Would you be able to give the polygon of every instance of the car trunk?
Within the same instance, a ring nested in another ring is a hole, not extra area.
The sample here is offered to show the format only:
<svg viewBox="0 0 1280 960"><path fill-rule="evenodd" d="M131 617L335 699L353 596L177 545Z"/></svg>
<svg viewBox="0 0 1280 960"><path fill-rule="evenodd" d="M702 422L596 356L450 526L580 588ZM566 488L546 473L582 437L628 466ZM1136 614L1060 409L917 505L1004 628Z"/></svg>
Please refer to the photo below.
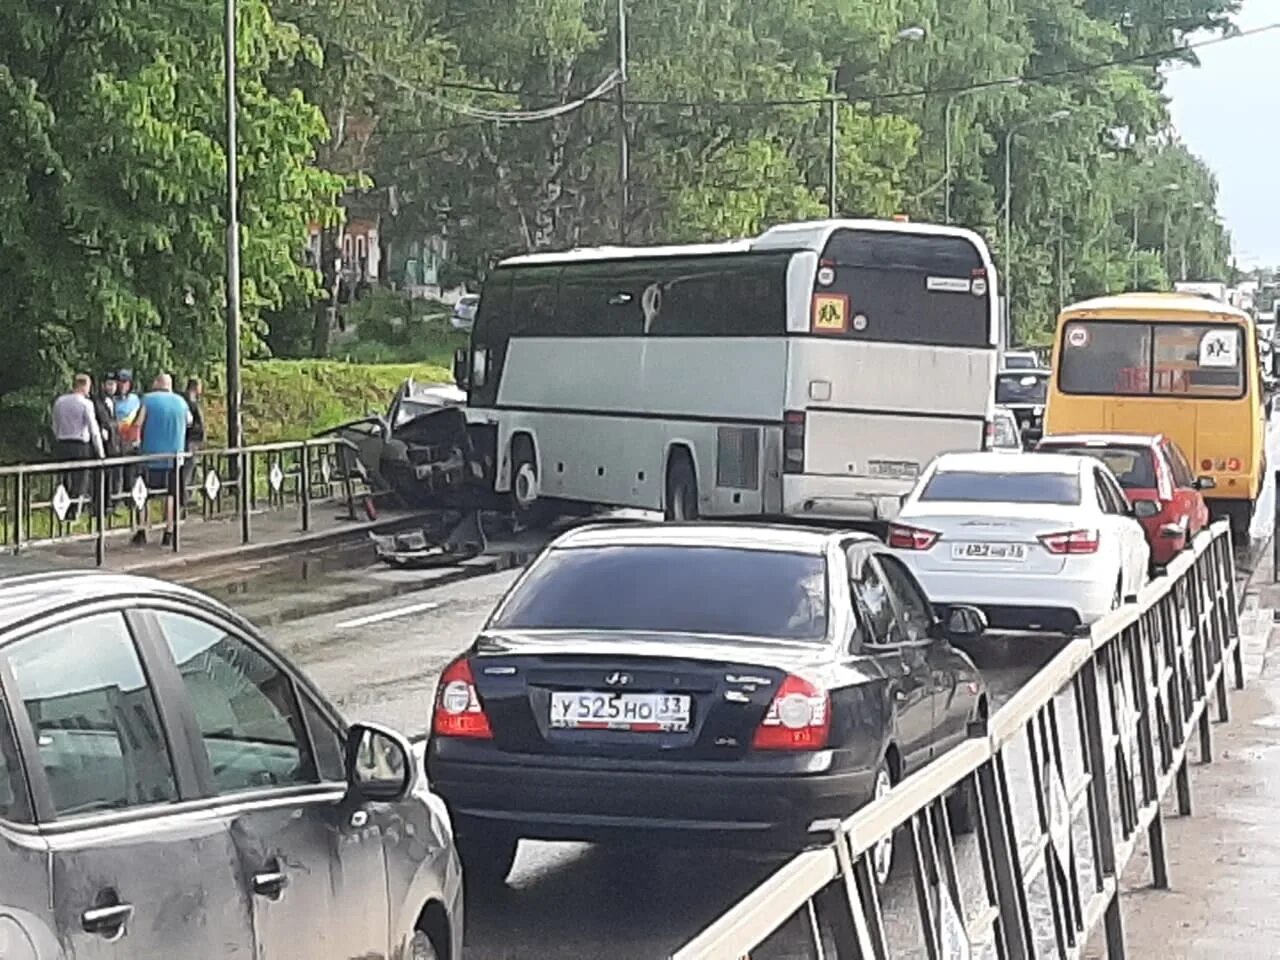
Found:
<svg viewBox="0 0 1280 960"><path fill-rule="evenodd" d="M509 753L648 759L735 759L749 750L756 730L787 673L786 665L801 665L810 653L803 644L787 644L785 651L772 644L718 638L592 634L558 631L534 636L487 638L471 662L474 679L498 748Z"/></svg>
<svg viewBox="0 0 1280 960"><path fill-rule="evenodd" d="M1050 553L1039 540L1041 535L1066 532L1079 526L1079 520L1066 511L1040 504L1000 504L1002 516L975 516L975 504L920 504L899 522L941 534L930 550L920 552L918 566L921 571L969 571L977 573L1057 574L1064 568L1066 557Z"/></svg>

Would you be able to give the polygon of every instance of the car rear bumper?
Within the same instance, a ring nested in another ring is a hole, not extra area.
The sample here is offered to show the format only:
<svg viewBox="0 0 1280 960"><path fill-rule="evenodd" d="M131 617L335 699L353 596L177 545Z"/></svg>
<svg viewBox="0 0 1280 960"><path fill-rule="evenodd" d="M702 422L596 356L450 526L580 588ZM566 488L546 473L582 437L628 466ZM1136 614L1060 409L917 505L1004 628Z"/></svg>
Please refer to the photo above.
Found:
<svg viewBox="0 0 1280 960"><path fill-rule="evenodd" d="M872 798L874 778L873 770L784 776L749 776L584 770L463 763L435 759L429 768L433 788L446 799L455 820L512 830L525 839L601 841L616 839L705 844L753 849L792 850L804 845L813 821L846 817Z"/></svg>
<svg viewBox="0 0 1280 960"><path fill-rule="evenodd" d="M916 576L937 607L944 608L959 604L975 605L987 614L990 625L998 629L1026 629L1037 625L1046 630L1066 630L1098 620L1111 610L1115 594L1115 583L1093 579L1073 579L1057 575L1017 575L1001 573L997 576L966 572L924 571L915 569Z"/></svg>
<svg viewBox="0 0 1280 960"><path fill-rule="evenodd" d="M903 498L912 490L915 479L895 479L851 476L847 477L804 474L791 474L783 477L783 513L788 517L840 520L887 521L897 517Z"/></svg>

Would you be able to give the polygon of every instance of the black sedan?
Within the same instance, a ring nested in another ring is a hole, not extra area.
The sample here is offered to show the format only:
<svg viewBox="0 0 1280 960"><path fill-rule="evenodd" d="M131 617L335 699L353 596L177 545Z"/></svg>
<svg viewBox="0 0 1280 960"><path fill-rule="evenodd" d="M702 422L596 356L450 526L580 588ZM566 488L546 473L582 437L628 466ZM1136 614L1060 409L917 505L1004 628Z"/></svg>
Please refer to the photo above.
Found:
<svg viewBox="0 0 1280 960"><path fill-rule="evenodd" d="M777 526L703 523L592 526L567 533L551 544L512 587L472 646L446 668L440 680L427 756L430 780L449 805L468 882L500 883L510 870L520 838L628 842L709 842L723 846L794 851L805 844L814 821L844 817L967 737L970 723L985 718L988 702L979 672L950 640L975 637L986 628L981 612L958 606L941 625L911 572L876 539L865 534ZM953 818L963 828L971 825L972 797L953 797ZM876 873L887 879L893 852L891 837L876 854Z"/></svg>

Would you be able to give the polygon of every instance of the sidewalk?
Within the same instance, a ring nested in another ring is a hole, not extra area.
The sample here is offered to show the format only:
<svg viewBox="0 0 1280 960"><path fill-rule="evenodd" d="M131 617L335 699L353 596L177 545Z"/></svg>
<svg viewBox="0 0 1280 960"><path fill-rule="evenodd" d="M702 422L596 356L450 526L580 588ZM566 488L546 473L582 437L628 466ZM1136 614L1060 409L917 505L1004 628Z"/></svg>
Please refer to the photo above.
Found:
<svg viewBox="0 0 1280 960"><path fill-rule="evenodd" d="M179 552L160 545L160 531L151 531L149 545L132 547L128 531L114 531L107 535L103 571L144 574L171 573L177 568L188 568L312 549L367 534L371 530L393 528L424 516L420 511L382 510L377 521L350 520L345 502L323 501L314 504L309 532L302 532L299 511L289 509L251 514L249 544L242 544L239 520L190 520L181 524ZM16 555L10 552L0 553L0 577L58 569L95 569L95 540L89 539L28 547Z"/></svg>
<svg viewBox="0 0 1280 960"><path fill-rule="evenodd" d="M1280 914L1274 907L1280 876L1280 660L1280 630L1264 622L1280 604L1280 587L1273 584L1269 557L1260 566L1255 586L1257 597L1246 611L1241 633L1248 638L1250 625L1268 642L1245 644L1246 690L1231 693L1231 721L1214 726L1214 762L1209 765L1192 764L1193 816L1181 819L1167 805L1165 824L1171 883L1170 891L1151 890L1149 861L1136 855L1125 878L1123 904L1129 955L1136 958L1159 957L1163 960L1275 960L1280 957Z"/></svg>

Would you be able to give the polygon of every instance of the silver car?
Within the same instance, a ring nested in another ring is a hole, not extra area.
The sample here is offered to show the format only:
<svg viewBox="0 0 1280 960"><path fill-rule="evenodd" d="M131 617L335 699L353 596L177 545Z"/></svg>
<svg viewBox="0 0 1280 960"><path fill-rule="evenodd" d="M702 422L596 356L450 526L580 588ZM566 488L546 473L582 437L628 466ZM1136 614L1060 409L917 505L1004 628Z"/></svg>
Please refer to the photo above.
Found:
<svg viewBox="0 0 1280 960"><path fill-rule="evenodd" d="M60 572L0 580L0 954L8 960L210 957L460 960L463 928L462 880L448 812L425 784L421 757L400 734L370 723L347 726L320 693L236 614L201 594L156 580L104 574Z"/></svg>

